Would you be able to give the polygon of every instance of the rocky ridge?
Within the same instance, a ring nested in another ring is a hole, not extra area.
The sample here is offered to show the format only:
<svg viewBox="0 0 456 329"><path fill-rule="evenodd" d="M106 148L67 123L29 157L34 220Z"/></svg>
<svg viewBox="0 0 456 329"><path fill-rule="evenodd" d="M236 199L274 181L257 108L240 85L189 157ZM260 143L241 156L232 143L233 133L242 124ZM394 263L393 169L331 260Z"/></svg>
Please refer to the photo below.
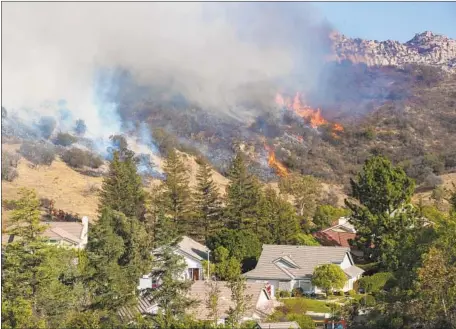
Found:
<svg viewBox="0 0 456 329"><path fill-rule="evenodd" d="M354 63L364 63L369 66L402 66L408 64L425 64L433 66L438 66L449 72L456 73L456 40L427 31L415 35L412 39L404 43L390 40L383 41L371 40L365 40L358 38L349 38L337 32L333 32L330 37L333 42L331 59L339 61L348 60Z"/></svg>

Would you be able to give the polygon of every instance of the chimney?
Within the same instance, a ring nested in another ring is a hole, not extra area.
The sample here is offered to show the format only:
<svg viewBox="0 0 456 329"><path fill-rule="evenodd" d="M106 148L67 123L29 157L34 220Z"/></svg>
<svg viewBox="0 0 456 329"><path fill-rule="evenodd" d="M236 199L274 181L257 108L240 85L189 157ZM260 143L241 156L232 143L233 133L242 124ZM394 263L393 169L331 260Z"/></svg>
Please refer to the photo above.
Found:
<svg viewBox="0 0 456 329"><path fill-rule="evenodd" d="M83 216L81 221L83 226L80 238L81 238L82 242L82 247L85 248L85 247L88 242L88 222L89 220L87 216Z"/></svg>

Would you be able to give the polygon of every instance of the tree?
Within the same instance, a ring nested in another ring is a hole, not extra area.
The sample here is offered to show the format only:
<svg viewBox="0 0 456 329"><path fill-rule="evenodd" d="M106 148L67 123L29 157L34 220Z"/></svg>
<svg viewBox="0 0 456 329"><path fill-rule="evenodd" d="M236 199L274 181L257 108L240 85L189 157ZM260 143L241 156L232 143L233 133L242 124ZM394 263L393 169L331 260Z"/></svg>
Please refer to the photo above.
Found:
<svg viewBox="0 0 456 329"><path fill-rule="evenodd" d="M394 167L390 161L378 155L367 160L362 170L358 175L356 180L351 180L352 190L352 196L357 199L357 203L348 200L344 201L351 211L350 221L358 232L354 243L364 252L365 257L373 261L385 261L385 267L393 270L400 265L399 249L412 246L415 238L419 236L418 232L422 227L418 213L409 203L414 189L414 183L400 167Z"/></svg>
<svg viewBox="0 0 456 329"><path fill-rule="evenodd" d="M261 197L260 185L256 178L249 173L248 172L244 159L241 153L237 153L232 163L228 173L228 178L230 179L230 183L226 188L226 205L224 215L227 221L228 227L234 229L242 229L249 228L255 231L255 223L258 218L258 207Z"/></svg>
<svg viewBox="0 0 456 329"><path fill-rule="evenodd" d="M91 301L90 309L95 310L115 311L120 307L131 303L135 295L138 276L134 280L130 280L129 267L120 265L121 258L125 253L125 246L122 237L115 233L115 220L113 211L108 208L104 208L99 219L89 232L87 248L87 264L86 283L91 293Z"/></svg>
<svg viewBox="0 0 456 329"><path fill-rule="evenodd" d="M59 132L55 138L54 144L64 146L69 146L73 144L77 141L77 138L68 133L65 133Z"/></svg>
<svg viewBox="0 0 456 329"><path fill-rule="evenodd" d="M260 203L261 220L259 221L261 224L257 230L262 241L278 244L291 244L295 242L296 238L300 231L299 225L294 207L287 201L277 194L275 190L268 186Z"/></svg>
<svg viewBox="0 0 456 329"><path fill-rule="evenodd" d="M308 234L300 233L296 235L296 242L298 245L309 246L320 246L321 244L310 234Z"/></svg>
<svg viewBox="0 0 456 329"><path fill-rule="evenodd" d="M251 305L252 295L246 295L246 278L240 275L232 278L227 282L227 286L231 289L231 299L234 305L229 308L228 312L228 317L227 322L233 327L238 327L245 313Z"/></svg>
<svg viewBox="0 0 456 329"><path fill-rule="evenodd" d="M235 258L230 256L228 250L222 246L219 246L214 252L215 268L215 272L217 276L220 280L227 281L232 280L240 276L241 272L241 263Z"/></svg>
<svg viewBox="0 0 456 329"><path fill-rule="evenodd" d="M188 292L193 281L187 280L182 280L181 276L185 272L186 264L182 256L175 254L174 250L177 240L173 244L169 244L161 247L154 252L155 265L151 275L159 282L159 286L153 290L147 289L146 296L150 297L156 303L159 310L156 320L158 325L164 328L170 328L178 319L182 320L185 315L185 311L195 303L192 299L188 297Z"/></svg>
<svg viewBox="0 0 456 329"><path fill-rule="evenodd" d="M415 288L418 293L418 297L412 303L412 315L422 323L426 323L429 326L433 325L436 327L446 327L451 328L456 326L456 263L451 264L445 252L433 246L425 256L424 254L422 267L418 271L418 277Z"/></svg>
<svg viewBox="0 0 456 329"><path fill-rule="evenodd" d="M119 153L116 151L110 164L108 174L103 180L99 206L100 210L106 207L121 212L128 217L134 217L143 222L145 221L145 193L142 187L141 177L137 174L136 167L132 156L121 159Z"/></svg>
<svg viewBox="0 0 456 329"><path fill-rule="evenodd" d="M38 128L41 132L42 137L46 139L50 139L49 138L52 134L56 126L56 121L53 117L46 116L42 117L41 117L38 123Z"/></svg>
<svg viewBox="0 0 456 329"><path fill-rule="evenodd" d="M78 119L75 124L74 131L78 136L84 136L87 130L87 127L84 120L80 119Z"/></svg>
<svg viewBox="0 0 456 329"><path fill-rule="evenodd" d="M317 266L314 270L312 277L312 283L313 285L325 290L327 294L330 290L337 289L342 289L344 286L347 280L346 276L342 269L338 265L332 264L325 264L323 265Z"/></svg>
<svg viewBox="0 0 456 329"><path fill-rule="evenodd" d="M262 249L262 245L257 236L257 235L250 231L246 230L238 231L239 230L222 229L206 241L206 245L214 252L220 245L227 249L229 253L229 257L233 257L242 263L244 271L254 268Z"/></svg>
<svg viewBox="0 0 456 329"><path fill-rule="evenodd" d="M174 224L180 234L184 234L189 231L188 227L190 223L192 197L190 192L188 171L182 160L175 150L171 150L169 153L164 166L165 179L161 186L158 202L163 206L165 216L167 216Z"/></svg>
<svg viewBox="0 0 456 329"><path fill-rule="evenodd" d="M296 174L292 174L282 178L279 182L279 186L281 193L292 196L293 197L296 210L301 222L301 228L307 230L307 222L313 215L317 206L317 202L320 197L321 191L321 186L317 179L311 176L304 176Z"/></svg>
<svg viewBox="0 0 456 329"><path fill-rule="evenodd" d="M318 230L331 226L334 221L341 217L346 216L351 212L348 209L338 208L328 205L319 205L316 209L315 213L313 217L313 223Z"/></svg>
<svg viewBox="0 0 456 329"><path fill-rule="evenodd" d="M219 317L220 291L220 290L216 281L211 280L205 284L209 285L209 289L207 295L206 306L209 311L208 317L213 320L213 325L217 327Z"/></svg>
<svg viewBox="0 0 456 329"><path fill-rule="evenodd" d="M398 209L404 204L409 203L415 188L415 182L406 175L402 168L393 166L389 160L381 156L376 156L366 160L361 172L357 176L357 180L351 179L352 197L355 198L372 213L377 214L384 213L391 214Z"/></svg>
<svg viewBox="0 0 456 329"><path fill-rule="evenodd" d="M221 211L221 203L217 187L212 178L212 174L211 169L206 162L202 162L199 166L196 178L197 180L197 185L194 194L195 218L196 219L193 233L198 241L203 242L220 227Z"/></svg>

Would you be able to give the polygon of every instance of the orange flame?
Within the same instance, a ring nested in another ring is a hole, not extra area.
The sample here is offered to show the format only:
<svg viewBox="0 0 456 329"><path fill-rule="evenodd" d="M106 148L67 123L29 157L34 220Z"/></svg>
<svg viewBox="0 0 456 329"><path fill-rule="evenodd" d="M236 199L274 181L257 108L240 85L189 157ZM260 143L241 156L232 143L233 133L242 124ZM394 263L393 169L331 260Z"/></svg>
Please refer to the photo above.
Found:
<svg viewBox="0 0 456 329"><path fill-rule="evenodd" d="M280 161L276 160L275 154L273 148L264 143L264 145L265 149L269 152L268 159L268 165L275 170L276 174L281 177L284 177L288 175L288 171L287 169Z"/></svg>
<svg viewBox="0 0 456 329"><path fill-rule="evenodd" d="M307 120L310 124L312 128L316 128L320 126L329 123L323 116L320 109L314 109L307 105L302 104L300 94L297 92L293 99L293 102L290 102L290 100L286 99L280 94L276 94L276 103L281 106L285 107L294 112L299 116ZM335 123L333 126L333 132L341 132L344 130L342 125Z"/></svg>

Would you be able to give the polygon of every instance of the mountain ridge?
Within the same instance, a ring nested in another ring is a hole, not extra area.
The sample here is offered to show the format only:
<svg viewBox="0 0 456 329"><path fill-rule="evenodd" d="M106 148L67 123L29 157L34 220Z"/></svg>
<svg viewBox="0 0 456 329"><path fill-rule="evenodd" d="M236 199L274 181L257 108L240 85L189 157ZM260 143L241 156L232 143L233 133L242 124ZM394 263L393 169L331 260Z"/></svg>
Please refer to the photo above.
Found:
<svg viewBox="0 0 456 329"><path fill-rule="evenodd" d="M369 66L402 66L408 64L422 64L440 67L446 71L456 74L456 40L440 34L436 34L430 31L415 34L413 38L404 43L392 40L379 41L348 37L334 30L330 35L332 43L332 53L329 59L340 62L346 60L356 63L363 63Z"/></svg>

